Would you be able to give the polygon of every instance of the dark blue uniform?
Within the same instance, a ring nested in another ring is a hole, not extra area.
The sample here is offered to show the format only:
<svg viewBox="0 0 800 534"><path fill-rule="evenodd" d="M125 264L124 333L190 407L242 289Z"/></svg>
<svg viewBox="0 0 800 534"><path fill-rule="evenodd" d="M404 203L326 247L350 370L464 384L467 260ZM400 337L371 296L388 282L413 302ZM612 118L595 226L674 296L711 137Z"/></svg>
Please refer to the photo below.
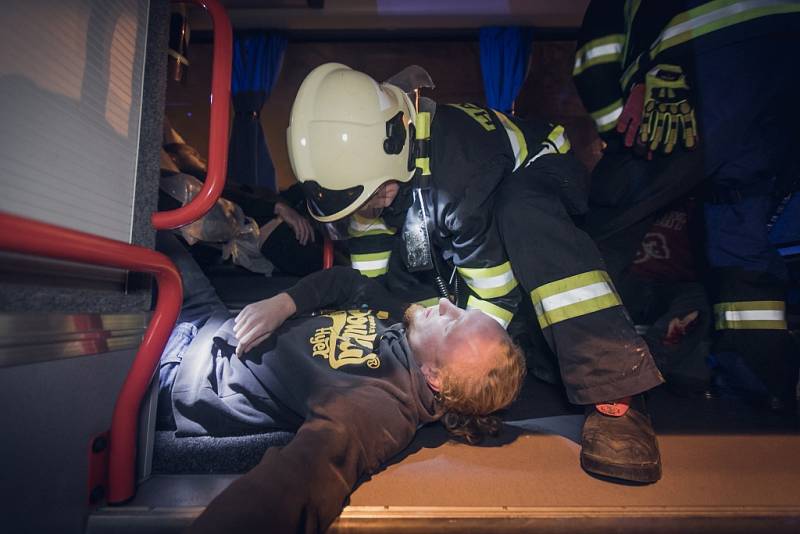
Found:
<svg viewBox="0 0 800 534"><path fill-rule="evenodd" d="M577 88L610 148L593 175L594 201L603 206L598 211L596 235L607 238L679 197L703 180L710 186L705 208L707 253L713 284L715 339L712 351L720 366L753 371L752 387L790 398L797 375L797 361L787 332L785 296L787 273L784 263L768 239L767 224L775 203L774 194L791 166L792 151L799 140L800 111L795 100L800 79L796 56L800 43L800 1L772 1L750 2L727 0L646 3L620 0L615 2L593 2L587 11L576 60L575 76ZM636 160L622 148L614 129L629 89L642 81L645 73L657 64L677 65L685 72L696 111L699 130L698 150L694 153L678 151L668 156L656 155L653 161Z"/></svg>

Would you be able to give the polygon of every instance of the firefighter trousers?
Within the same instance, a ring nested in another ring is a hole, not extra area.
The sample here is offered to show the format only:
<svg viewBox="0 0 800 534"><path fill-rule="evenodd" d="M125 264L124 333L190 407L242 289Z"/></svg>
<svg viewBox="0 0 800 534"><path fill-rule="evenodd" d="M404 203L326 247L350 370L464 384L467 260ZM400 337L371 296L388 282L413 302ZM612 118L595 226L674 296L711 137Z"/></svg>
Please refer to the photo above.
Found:
<svg viewBox="0 0 800 534"><path fill-rule="evenodd" d="M609 401L646 391L662 383L663 379L646 344L636 332L606 271L598 249L590 237L576 227L560 199L555 187L528 169L522 169L504 180L496 201L495 210L498 227L515 275L526 295L532 301L542 333L558 359L561 376L570 401L577 404L590 404Z"/></svg>

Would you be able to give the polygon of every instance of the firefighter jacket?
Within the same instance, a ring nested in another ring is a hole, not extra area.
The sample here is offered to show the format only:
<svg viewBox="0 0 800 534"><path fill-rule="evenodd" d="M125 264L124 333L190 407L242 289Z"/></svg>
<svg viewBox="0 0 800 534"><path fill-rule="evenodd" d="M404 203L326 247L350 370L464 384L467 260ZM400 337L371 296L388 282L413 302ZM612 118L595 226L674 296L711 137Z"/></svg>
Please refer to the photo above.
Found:
<svg viewBox="0 0 800 534"><path fill-rule="evenodd" d="M217 313L207 321L184 355L171 393L178 435L226 435L261 432L272 427L298 431L287 447L269 449L259 464L216 499L195 526L198 531L241 532L267 529L271 532L323 532L337 516L358 480L373 473L410 443L418 427L441 418L441 410L408 346L402 326L397 324L403 308L378 284L343 266L309 275L287 291L297 306L296 315L285 322L274 334L240 358L234 354L236 342L228 312ZM332 306L334 311L311 313Z"/></svg>
<svg viewBox="0 0 800 534"><path fill-rule="evenodd" d="M580 181L575 175L585 172L568 153L570 146L563 127L542 121L523 121L494 110L471 104L438 105L432 122L428 113L420 113L416 130L418 140L430 140L429 148L417 160L418 174L429 179L429 191L426 202L431 221L431 238L446 260L452 263L470 291L465 307L481 309L506 327L511 320L521 299L517 279L499 234L495 217L496 195L503 180L524 168L535 176L536 168L547 169L547 176L558 175L562 185ZM367 220L357 215L352 217L349 230L352 265L368 277L383 277L398 264L392 256L397 253L404 217L410 202L408 188L403 188L395 201L378 219ZM566 205L582 203L570 199L569 189L565 188Z"/></svg>
<svg viewBox="0 0 800 534"><path fill-rule="evenodd" d="M629 91L634 84L642 82L646 73L659 64L679 65L688 75L690 87L692 76L692 58L704 52L747 39L780 33L800 32L800 3L795 0L684 0L677 1L594 0L588 6L578 40L573 75L579 93L601 136L607 139L614 130Z"/></svg>

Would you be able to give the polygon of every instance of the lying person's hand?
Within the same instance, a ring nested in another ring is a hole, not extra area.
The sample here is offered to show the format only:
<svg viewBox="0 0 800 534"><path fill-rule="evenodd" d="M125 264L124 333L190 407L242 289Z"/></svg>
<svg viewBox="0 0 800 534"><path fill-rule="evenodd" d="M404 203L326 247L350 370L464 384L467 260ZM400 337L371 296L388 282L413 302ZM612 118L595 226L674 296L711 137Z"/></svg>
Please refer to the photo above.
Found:
<svg viewBox="0 0 800 534"><path fill-rule="evenodd" d="M241 356L266 339L296 312L296 305L292 298L286 293L281 293L276 296L247 305L234 320L234 332L239 342L236 351L237 356Z"/></svg>
<svg viewBox="0 0 800 534"><path fill-rule="evenodd" d="M306 245L309 240L313 242L315 238L314 232L309 220L302 216L295 210L283 202L278 202L275 206L275 214L283 220L293 231L298 242L302 245Z"/></svg>

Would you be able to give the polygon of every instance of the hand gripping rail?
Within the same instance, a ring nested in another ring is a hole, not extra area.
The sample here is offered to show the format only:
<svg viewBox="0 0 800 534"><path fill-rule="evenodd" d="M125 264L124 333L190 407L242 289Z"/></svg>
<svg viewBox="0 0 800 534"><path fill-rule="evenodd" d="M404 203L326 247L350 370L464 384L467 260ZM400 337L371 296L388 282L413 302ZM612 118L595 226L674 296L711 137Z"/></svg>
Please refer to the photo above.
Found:
<svg viewBox="0 0 800 534"><path fill-rule="evenodd" d="M155 309L138 351L115 404L110 432L108 502L122 502L132 498L135 490L135 467L137 431L139 409L167 340L179 314L182 302L182 285L180 275L173 263L164 255L149 249L0 212L0 249L15 252L50 258L132 270L154 275L158 286L158 298Z"/></svg>
<svg viewBox="0 0 800 534"><path fill-rule="evenodd" d="M232 58L232 31L230 21L224 8L218 0L189 0L206 9L211 17L214 31L209 136L208 172L203 188L189 203L178 209L154 213L151 218L152 225L159 230L178 228L195 221L207 213L219 198L225 185L228 150L228 133L230 113Z"/></svg>

